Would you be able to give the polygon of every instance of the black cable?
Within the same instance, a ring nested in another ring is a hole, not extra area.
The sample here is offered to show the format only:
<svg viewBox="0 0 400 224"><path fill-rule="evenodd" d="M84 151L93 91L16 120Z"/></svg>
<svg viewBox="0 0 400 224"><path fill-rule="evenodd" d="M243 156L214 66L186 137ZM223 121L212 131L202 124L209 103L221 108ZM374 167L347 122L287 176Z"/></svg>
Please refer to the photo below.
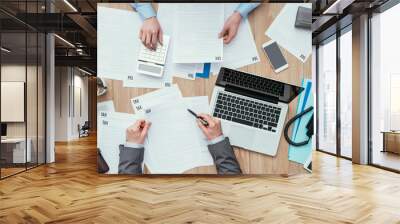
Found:
<svg viewBox="0 0 400 224"><path fill-rule="evenodd" d="M302 142L295 142L290 139L288 133L288 131L291 125L299 118L303 116L309 112L313 110L313 105L302 112L298 114L289 120L286 125L284 131L284 136L286 140L290 145L297 146L302 146L308 144L313 134L313 116L312 114L311 118L306 126L307 130L307 136L310 137L306 140Z"/></svg>

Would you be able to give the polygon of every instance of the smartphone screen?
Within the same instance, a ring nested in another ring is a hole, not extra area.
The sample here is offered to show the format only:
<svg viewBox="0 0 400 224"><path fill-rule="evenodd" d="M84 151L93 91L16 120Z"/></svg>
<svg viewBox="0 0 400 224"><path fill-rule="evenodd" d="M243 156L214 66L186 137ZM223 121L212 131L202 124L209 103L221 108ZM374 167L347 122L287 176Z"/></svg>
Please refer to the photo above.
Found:
<svg viewBox="0 0 400 224"><path fill-rule="evenodd" d="M287 63L277 43L276 42L272 42L274 43L268 45L264 47L264 51L265 51L271 63L275 70L278 69L287 64Z"/></svg>

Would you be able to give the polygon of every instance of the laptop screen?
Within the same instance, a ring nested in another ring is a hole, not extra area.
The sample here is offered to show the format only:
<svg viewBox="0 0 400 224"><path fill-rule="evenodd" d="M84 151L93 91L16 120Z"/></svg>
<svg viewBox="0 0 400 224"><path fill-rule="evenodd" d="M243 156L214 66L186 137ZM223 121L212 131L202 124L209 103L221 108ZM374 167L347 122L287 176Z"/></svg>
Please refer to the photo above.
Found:
<svg viewBox="0 0 400 224"><path fill-rule="evenodd" d="M281 82L274 80L251 74L247 73L226 68L222 67L220 71L217 80L216 85L224 87L229 86L240 88L242 92L245 91L250 95L252 95L256 98L260 99L265 98L271 98L280 102L289 103L304 90L304 88L286 83Z"/></svg>

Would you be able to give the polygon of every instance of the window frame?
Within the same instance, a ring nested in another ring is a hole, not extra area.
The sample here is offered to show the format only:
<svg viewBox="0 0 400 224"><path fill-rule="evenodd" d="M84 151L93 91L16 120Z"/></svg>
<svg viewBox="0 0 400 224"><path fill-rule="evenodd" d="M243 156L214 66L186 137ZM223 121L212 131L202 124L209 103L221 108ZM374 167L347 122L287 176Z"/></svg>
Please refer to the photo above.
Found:
<svg viewBox="0 0 400 224"><path fill-rule="evenodd" d="M342 155L341 150L341 120L340 116L341 108L340 109L341 97L340 83L341 79L341 66L340 59L341 61L340 49L340 40L341 36L347 33L352 31L352 23L350 23L344 27L325 39L320 41L316 46L316 106L316 150L324 153L331 155L349 160L352 160L352 158ZM319 87L319 76L320 78L319 70L319 66L320 56L318 50L321 44L325 44L331 41L336 41L336 62L335 60L336 66L336 153L329 152L319 147L319 135L320 131L319 122L319 99L318 95Z"/></svg>

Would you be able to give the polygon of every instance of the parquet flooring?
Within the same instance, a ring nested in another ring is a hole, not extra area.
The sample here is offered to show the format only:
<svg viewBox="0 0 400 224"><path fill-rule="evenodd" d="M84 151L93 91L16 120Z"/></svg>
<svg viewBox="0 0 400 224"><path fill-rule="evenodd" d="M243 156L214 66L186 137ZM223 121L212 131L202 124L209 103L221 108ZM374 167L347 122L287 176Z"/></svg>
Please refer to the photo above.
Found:
<svg viewBox="0 0 400 224"><path fill-rule="evenodd" d="M400 223L400 175L368 166L351 165L351 162L318 152L314 154L314 173L310 175L300 175L288 177L269 176L219 177L198 176L182 177L164 177L100 176L96 171L96 142L94 136L67 144L57 144L56 163L40 167L0 181L0 223L375 223Z"/></svg>

